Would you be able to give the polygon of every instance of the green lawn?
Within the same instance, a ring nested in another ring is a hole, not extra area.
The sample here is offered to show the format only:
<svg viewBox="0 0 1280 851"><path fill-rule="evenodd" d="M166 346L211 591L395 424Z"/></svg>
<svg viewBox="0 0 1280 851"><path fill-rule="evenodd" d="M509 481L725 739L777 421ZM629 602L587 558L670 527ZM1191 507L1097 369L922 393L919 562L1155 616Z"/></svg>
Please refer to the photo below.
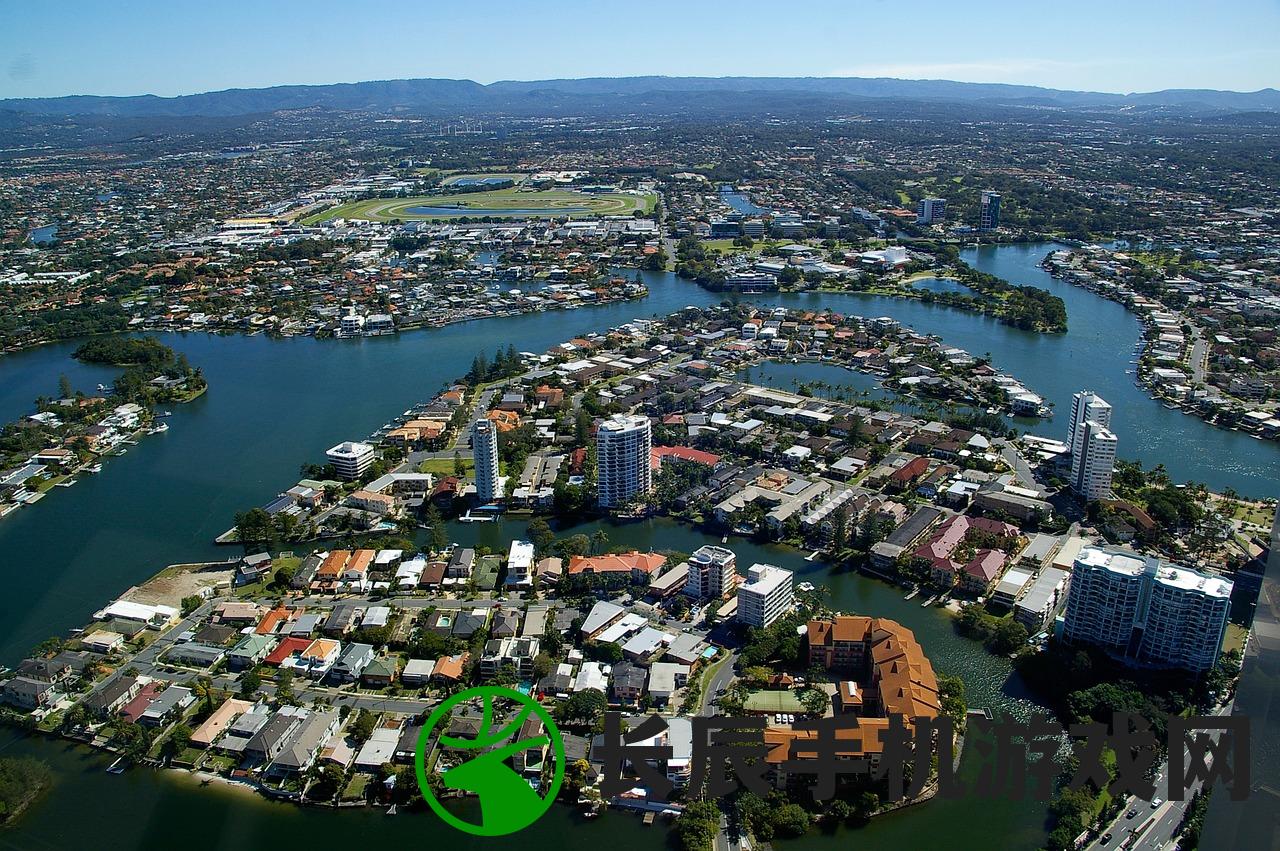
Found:
<svg viewBox="0 0 1280 851"><path fill-rule="evenodd" d="M417 470L421 473L429 473L444 476L456 475L454 458L437 458L435 459L427 459L419 463ZM462 474L465 477L471 475L474 469L474 460L467 458L461 458L464 470Z"/></svg>
<svg viewBox="0 0 1280 851"><path fill-rule="evenodd" d="M342 792L341 799L345 801L354 801L363 800L365 796L365 791L371 777L366 774L356 774L350 781Z"/></svg>
<svg viewBox="0 0 1280 851"><path fill-rule="evenodd" d="M589 194L566 190L548 190L530 191L511 188L451 195L367 199L340 205L306 217L301 224L312 225L334 218L351 218L382 222L397 220L432 220L443 221L464 216L505 216L505 210L534 210L534 213L513 213L510 217L571 217L609 215L629 215L638 210L649 213L655 207L656 195L643 196L617 193ZM416 206L456 208L456 213L415 213L408 210Z"/></svg>

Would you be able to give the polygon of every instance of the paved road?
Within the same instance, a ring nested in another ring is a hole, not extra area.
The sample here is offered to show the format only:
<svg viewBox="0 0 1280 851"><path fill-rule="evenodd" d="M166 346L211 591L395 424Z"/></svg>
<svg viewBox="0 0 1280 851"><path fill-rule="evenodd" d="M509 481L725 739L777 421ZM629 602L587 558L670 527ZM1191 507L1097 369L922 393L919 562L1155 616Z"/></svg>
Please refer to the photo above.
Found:
<svg viewBox="0 0 1280 851"><path fill-rule="evenodd" d="M730 653L729 657L720 663L711 678L707 681L699 709L698 714L704 716L711 716L717 714L718 710L712 703L716 696L719 689L727 686L734 676L734 667L736 663L736 654Z"/></svg>
<svg viewBox="0 0 1280 851"><path fill-rule="evenodd" d="M1158 851L1171 843L1195 792L1203 788L1203 782L1198 780L1186 790L1183 801L1167 801L1169 785L1167 760L1160 768L1155 782L1157 799L1163 802L1156 808L1146 801L1134 799L1096 841L1087 846L1086 851L1115 851L1122 848L1134 851ZM1138 840L1131 846L1124 845L1135 831L1141 831ZM1230 704L1212 713L1216 715L1229 714L1232 708ZM1184 747L1184 765L1190 765L1190 753ZM1137 809L1137 814L1132 818L1127 818L1127 811ZM1112 838L1107 843L1102 840L1108 833Z"/></svg>
<svg viewBox="0 0 1280 851"><path fill-rule="evenodd" d="M1206 383L1207 361L1209 343L1199 330L1193 327L1193 334L1194 338L1189 359L1189 365L1192 371L1192 382L1197 383Z"/></svg>
<svg viewBox="0 0 1280 851"><path fill-rule="evenodd" d="M1015 445L1002 440L998 442L1000 452L1004 460L1014 471L1016 478L1025 485L1038 486L1032 470L1028 463Z"/></svg>

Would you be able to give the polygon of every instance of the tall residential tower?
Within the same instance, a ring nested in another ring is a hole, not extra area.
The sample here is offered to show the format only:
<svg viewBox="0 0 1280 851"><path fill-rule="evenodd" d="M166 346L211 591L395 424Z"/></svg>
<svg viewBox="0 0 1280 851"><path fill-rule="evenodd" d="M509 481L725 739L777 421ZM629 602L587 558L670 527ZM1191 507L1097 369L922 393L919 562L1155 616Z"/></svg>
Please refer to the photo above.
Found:
<svg viewBox="0 0 1280 851"><path fill-rule="evenodd" d="M471 429L471 439L475 470L477 500L481 505L490 503L499 497L500 480L497 432L494 423L487 419L481 419L473 422Z"/></svg>
<svg viewBox="0 0 1280 851"><path fill-rule="evenodd" d="M684 593L696 599L720 599L733 589L736 560L735 553L725 548L712 545L704 545L692 553L688 561L688 571Z"/></svg>
<svg viewBox="0 0 1280 851"><path fill-rule="evenodd" d="M1110 429L1112 406L1091 390L1083 390L1073 395L1067 440L1071 455L1071 487L1086 500L1104 498L1110 495L1112 474L1116 455L1117 437Z"/></svg>
<svg viewBox="0 0 1280 851"><path fill-rule="evenodd" d="M980 230L994 230L999 228L1001 195L991 190L981 192L979 226Z"/></svg>
<svg viewBox="0 0 1280 851"><path fill-rule="evenodd" d="M1224 638L1232 588L1232 582L1123 549L1084 547L1074 561L1061 636L1068 645L1091 645L1129 663L1149 667L1180 669L1199 674L1215 666Z"/></svg>
<svg viewBox="0 0 1280 851"><path fill-rule="evenodd" d="M639 494L649 494L652 485L651 462L650 458L652 444L650 420L644 416L618 414L603 421L598 428L596 437L597 453L597 502L603 508L622 506Z"/></svg>

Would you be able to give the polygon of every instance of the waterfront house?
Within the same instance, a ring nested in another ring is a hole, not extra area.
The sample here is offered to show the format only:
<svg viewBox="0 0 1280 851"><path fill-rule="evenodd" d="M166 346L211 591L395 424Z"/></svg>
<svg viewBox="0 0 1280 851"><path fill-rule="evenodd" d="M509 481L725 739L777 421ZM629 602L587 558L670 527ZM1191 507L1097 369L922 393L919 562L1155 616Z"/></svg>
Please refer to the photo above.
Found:
<svg viewBox="0 0 1280 851"><path fill-rule="evenodd" d="M656 553L643 553L633 551L625 554L610 554L592 557L575 556L570 559L567 571L569 576L585 574L622 576L635 583L646 583L666 562L666 557Z"/></svg>
<svg viewBox="0 0 1280 851"><path fill-rule="evenodd" d="M271 719L273 712L266 703L261 702L244 711L227 725L224 734L215 739L215 747L219 750L238 755L243 754L251 740Z"/></svg>
<svg viewBox="0 0 1280 851"><path fill-rule="evenodd" d="M260 764L267 764L274 760L284 749L292 736L309 713L306 709L294 706L284 706L273 714L248 740L243 749L243 753L248 760Z"/></svg>
<svg viewBox="0 0 1280 851"><path fill-rule="evenodd" d="M235 698L231 698L226 700L213 711L191 734L190 742L193 747L204 749L210 747L227 729L235 719L251 708L252 704L248 701Z"/></svg>
<svg viewBox="0 0 1280 851"><path fill-rule="evenodd" d="M17 676L5 682L0 692L5 702L24 710L35 710L52 704L59 694L54 683L22 676Z"/></svg>
<svg viewBox="0 0 1280 851"><path fill-rule="evenodd" d="M138 723L147 726L162 726L179 717L185 709L195 702L195 696L191 689L176 685L170 685L151 702L138 718Z"/></svg>
<svg viewBox="0 0 1280 851"><path fill-rule="evenodd" d="M272 559L269 553L263 552L244 556L238 563L234 577L234 584L238 586L255 583L264 579L269 575L272 564Z"/></svg>
<svg viewBox="0 0 1280 851"><path fill-rule="evenodd" d="M339 714L334 711L318 711L309 713L289 736L280 752L271 763L266 773L275 777L301 774L311 767L324 744L337 730L339 723Z"/></svg>
<svg viewBox="0 0 1280 851"><path fill-rule="evenodd" d="M381 771L383 765L393 762L400 737L399 724L377 727L358 752L354 762L356 770L375 774Z"/></svg>
<svg viewBox="0 0 1280 851"><path fill-rule="evenodd" d="M130 723L137 723L142 714L159 695L164 686L162 681L152 680L141 687L135 696L124 705L119 711L120 718Z"/></svg>
<svg viewBox="0 0 1280 851"><path fill-rule="evenodd" d="M124 645L124 637L120 634L103 630L96 630L78 639L81 645L90 651L102 654L109 654L117 651Z"/></svg>
<svg viewBox="0 0 1280 851"><path fill-rule="evenodd" d="M114 715L136 696L143 684L136 676L120 675L109 680L82 701L83 708L92 715L102 718L108 718Z"/></svg>
<svg viewBox="0 0 1280 851"><path fill-rule="evenodd" d="M20 662L17 669L17 676L48 683L56 683L68 679L73 673L72 668L66 659L60 659L56 657L52 659L25 659Z"/></svg>

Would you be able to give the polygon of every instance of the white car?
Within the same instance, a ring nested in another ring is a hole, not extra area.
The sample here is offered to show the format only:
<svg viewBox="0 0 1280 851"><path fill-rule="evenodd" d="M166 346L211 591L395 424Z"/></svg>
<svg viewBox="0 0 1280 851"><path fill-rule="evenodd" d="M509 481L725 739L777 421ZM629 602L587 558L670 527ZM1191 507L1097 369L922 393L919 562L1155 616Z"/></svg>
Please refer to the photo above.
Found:
<svg viewBox="0 0 1280 851"><path fill-rule="evenodd" d="M1154 809L1158 808L1164 801L1158 797L1152 800L1150 804L1151 808Z"/></svg>

